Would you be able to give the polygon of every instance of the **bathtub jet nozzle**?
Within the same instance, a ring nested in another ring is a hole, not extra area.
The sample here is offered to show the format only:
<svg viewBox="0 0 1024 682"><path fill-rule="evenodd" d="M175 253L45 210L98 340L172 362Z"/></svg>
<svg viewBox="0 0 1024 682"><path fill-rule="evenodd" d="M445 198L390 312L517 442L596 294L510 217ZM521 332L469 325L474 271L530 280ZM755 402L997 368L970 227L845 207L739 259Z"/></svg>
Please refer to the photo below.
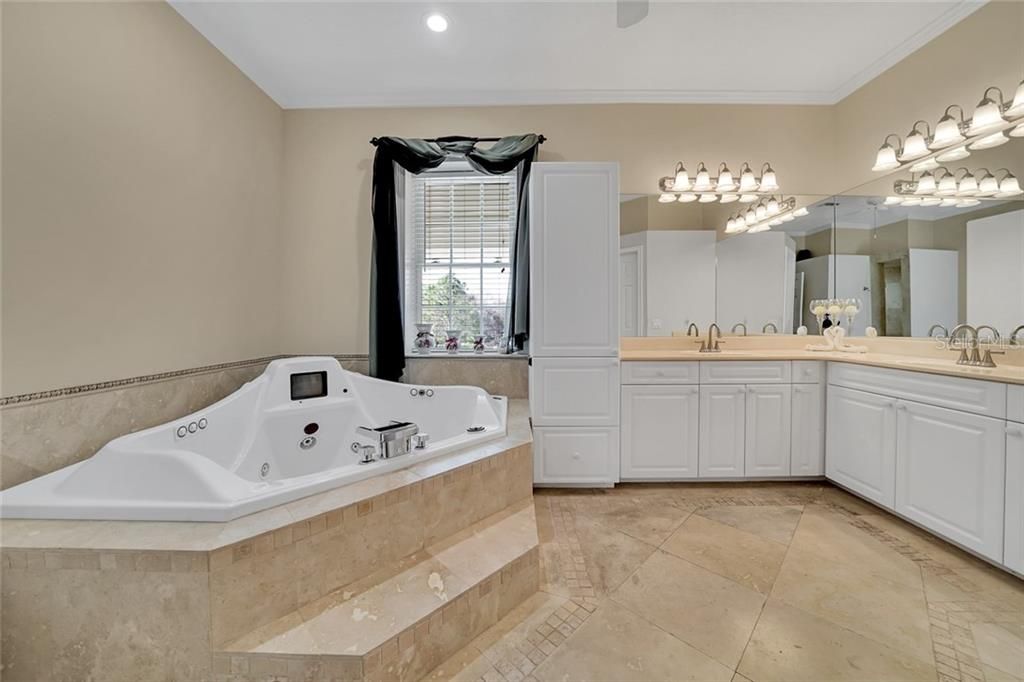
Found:
<svg viewBox="0 0 1024 682"><path fill-rule="evenodd" d="M412 439L419 431L418 425L410 422L399 422L393 421L388 425L374 428L361 426L357 428L357 434L374 440L381 458L390 458L410 453Z"/></svg>

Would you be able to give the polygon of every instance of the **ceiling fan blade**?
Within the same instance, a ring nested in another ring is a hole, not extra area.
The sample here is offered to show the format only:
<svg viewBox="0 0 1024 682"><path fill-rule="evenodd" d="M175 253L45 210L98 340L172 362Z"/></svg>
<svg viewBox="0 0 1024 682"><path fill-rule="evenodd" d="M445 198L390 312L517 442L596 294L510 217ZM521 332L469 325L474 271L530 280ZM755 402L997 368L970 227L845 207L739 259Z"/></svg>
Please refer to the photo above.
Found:
<svg viewBox="0 0 1024 682"><path fill-rule="evenodd" d="M649 0L617 0L616 4L617 20L617 24L618 28L628 28L640 22L648 15L649 9Z"/></svg>

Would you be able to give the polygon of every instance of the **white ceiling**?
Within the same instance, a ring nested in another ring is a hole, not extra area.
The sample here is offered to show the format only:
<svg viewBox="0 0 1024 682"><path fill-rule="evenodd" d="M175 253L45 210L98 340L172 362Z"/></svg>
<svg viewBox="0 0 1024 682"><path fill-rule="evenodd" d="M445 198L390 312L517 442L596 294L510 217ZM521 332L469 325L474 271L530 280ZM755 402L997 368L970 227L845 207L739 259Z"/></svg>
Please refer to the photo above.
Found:
<svg viewBox="0 0 1024 682"><path fill-rule="evenodd" d="M243 0L223 2L169 0L174 8L282 107L444 106L618 102L835 103L978 8L979 0L756 2L653 2L648 17L633 28L617 29L614 2L523 2L504 0L417 2L318 2ZM423 24L426 13L438 9L452 19L448 32L430 33Z"/></svg>

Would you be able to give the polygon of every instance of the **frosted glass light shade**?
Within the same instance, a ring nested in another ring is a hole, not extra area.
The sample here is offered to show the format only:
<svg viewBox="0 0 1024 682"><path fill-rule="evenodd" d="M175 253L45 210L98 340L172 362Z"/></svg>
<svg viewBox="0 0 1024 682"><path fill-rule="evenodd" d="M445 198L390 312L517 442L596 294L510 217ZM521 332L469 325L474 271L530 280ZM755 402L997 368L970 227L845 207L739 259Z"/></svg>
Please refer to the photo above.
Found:
<svg viewBox="0 0 1024 682"><path fill-rule="evenodd" d="M965 145L960 145L942 153L936 156L936 160L940 162L949 162L958 160L969 157L970 153Z"/></svg>
<svg viewBox="0 0 1024 682"><path fill-rule="evenodd" d="M768 214L767 209L763 204L759 204L754 210L756 219L761 220L765 218Z"/></svg>
<svg viewBox="0 0 1024 682"><path fill-rule="evenodd" d="M1011 119L1024 116L1024 81L1023 79L1017 88L1011 104L1007 111L1003 113L1006 118Z"/></svg>
<svg viewBox="0 0 1024 682"><path fill-rule="evenodd" d="M758 184L755 175L751 169L748 168L741 173L739 186L738 188L741 193L748 192L753 192L757 190Z"/></svg>
<svg viewBox="0 0 1024 682"><path fill-rule="evenodd" d="M1011 174L1007 174L999 183L999 190L994 196L997 198L1007 198L1024 194L1016 177Z"/></svg>
<svg viewBox="0 0 1024 682"><path fill-rule="evenodd" d="M943 207L950 207L954 206L960 202L960 199L954 198L943 198L938 206Z"/></svg>
<svg viewBox="0 0 1024 682"><path fill-rule="evenodd" d="M998 192L999 192L999 183L995 177L990 173L986 173L978 182L978 191L976 196L992 196Z"/></svg>
<svg viewBox="0 0 1024 682"><path fill-rule="evenodd" d="M910 134L906 138L902 152L896 157L902 162L910 161L919 158L928 154L929 152L925 136L919 132L915 131Z"/></svg>
<svg viewBox="0 0 1024 682"><path fill-rule="evenodd" d="M805 207L800 207L793 212L793 215L797 217L801 217L805 216L809 214L809 210Z"/></svg>
<svg viewBox="0 0 1024 682"><path fill-rule="evenodd" d="M937 188L935 178L930 172L926 172L919 179L914 193L920 195L925 194L932 194Z"/></svg>
<svg viewBox="0 0 1024 682"><path fill-rule="evenodd" d="M938 181L935 194L939 196L951 196L957 193L957 182L955 177L951 174L946 174Z"/></svg>
<svg viewBox="0 0 1024 682"><path fill-rule="evenodd" d="M680 168L676 173L673 188L679 191L688 191L692 186L689 179L688 173L685 168Z"/></svg>
<svg viewBox="0 0 1024 682"><path fill-rule="evenodd" d="M720 203L724 204L736 202L739 198L739 194L729 193L725 193L720 196Z"/></svg>
<svg viewBox="0 0 1024 682"><path fill-rule="evenodd" d="M967 197L975 195L978 191L978 186L977 179L972 174L968 173L960 179L956 195L962 197Z"/></svg>
<svg viewBox="0 0 1024 682"><path fill-rule="evenodd" d="M897 168L900 164L897 158L897 153L894 147L886 143L877 151L876 160L872 170L878 172L890 170Z"/></svg>
<svg viewBox="0 0 1024 682"><path fill-rule="evenodd" d="M697 192L704 192L713 190L713 186L710 179L710 175L702 163L701 164L695 177L692 189Z"/></svg>
<svg viewBox="0 0 1024 682"><path fill-rule="evenodd" d="M903 197L897 196L887 196L883 203L887 206L898 205L903 201Z"/></svg>
<svg viewBox="0 0 1024 682"><path fill-rule="evenodd" d="M961 133L959 122L952 116L947 113L937 124L933 138L929 146L933 151L964 142L965 138Z"/></svg>
<svg viewBox="0 0 1024 682"><path fill-rule="evenodd" d="M996 147L1006 143L1010 139L1001 131L981 138L973 142L968 144L968 148L973 151L983 150Z"/></svg>
<svg viewBox="0 0 1024 682"><path fill-rule="evenodd" d="M766 211L768 215L775 215L779 213L780 209L778 201L772 196L767 203L766 207Z"/></svg>
<svg viewBox="0 0 1024 682"><path fill-rule="evenodd" d="M755 213L753 209L748 209L744 215L744 221L748 226L757 223L757 218Z"/></svg>
<svg viewBox="0 0 1024 682"><path fill-rule="evenodd" d="M658 203L668 203L676 201L676 195L669 193L661 193L658 198Z"/></svg>
<svg viewBox="0 0 1024 682"><path fill-rule="evenodd" d="M684 192L679 195L678 201L682 203L688 203L698 200L698 195L691 192Z"/></svg>
<svg viewBox="0 0 1024 682"><path fill-rule="evenodd" d="M775 171L769 168L762 177L760 185L760 190L763 192L779 191L779 187Z"/></svg>
<svg viewBox="0 0 1024 682"><path fill-rule="evenodd" d="M732 173L726 167L719 174L716 186L716 191L721 192L729 192L737 188L737 186L733 179Z"/></svg>
<svg viewBox="0 0 1024 682"><path fill-rule="evenodd" d="M922 203L923 199L919 197L905 197L901 203L901 206L916 206Z"/></svg>
<svg viewBox="0 0 1024 682"><path fill-rule="evenodd" d="M936 206L941 205L942 199L938 197L927 197L922 200L920 205L924 207Z"/></svg>
<svg viewBox="0 0 1024 682"><path fill-rule="evenodd" d="M742 203L751 203L757 201L758 196L754 194L741 194L738 200Z"/></svg>
<svg viewBox="0 0 1024 682"><path fill-rule="evenodd" d="M714 194L703 193L699 195L699 203L712 203L716 201L718 197Z"/></svg>
<svg viewBox="0 0 1024 682"><path fill-rule="evenodd" d="M976 206L981 204L980 200L974 199L963 199L958 202L955 206L961 208L966 208Z"/></svg>
<svg viewBox="0 0 1024 682"><path fill-rule="evenodd" d="M934 158L929 158L911 165L909 169L912 173L920 173L933 170L939 168L940 166L939 162Z"/></svg>
<svg viewBox="0 0 1024 682"><path fill-rule="evenodd" d="M993 130L1006 122L1002 115L999 104L986 96L979 104L975 110L967 133L972 137Z"/></svg>

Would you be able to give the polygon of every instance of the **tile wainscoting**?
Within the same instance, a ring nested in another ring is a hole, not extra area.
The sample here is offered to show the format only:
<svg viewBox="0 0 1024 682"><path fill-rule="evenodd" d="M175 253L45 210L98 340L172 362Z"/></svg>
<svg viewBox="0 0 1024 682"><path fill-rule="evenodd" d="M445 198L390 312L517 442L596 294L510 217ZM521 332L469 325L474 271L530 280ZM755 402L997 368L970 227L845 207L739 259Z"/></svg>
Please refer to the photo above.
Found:
<svg viewBox="0 0 1024 682"><path fill-rule="evenodd" d="M282 355L241 361L105 382L0 398L0 489L4 489L86 459L114 438L174 420L218 401L259 375L270 361ZM525 357L409 358L406 382L433 385L478 385L491 393L516 399L528 396L528 364ZM365 374L368 370L367 355L335 355L345 369Z"/></svg>

